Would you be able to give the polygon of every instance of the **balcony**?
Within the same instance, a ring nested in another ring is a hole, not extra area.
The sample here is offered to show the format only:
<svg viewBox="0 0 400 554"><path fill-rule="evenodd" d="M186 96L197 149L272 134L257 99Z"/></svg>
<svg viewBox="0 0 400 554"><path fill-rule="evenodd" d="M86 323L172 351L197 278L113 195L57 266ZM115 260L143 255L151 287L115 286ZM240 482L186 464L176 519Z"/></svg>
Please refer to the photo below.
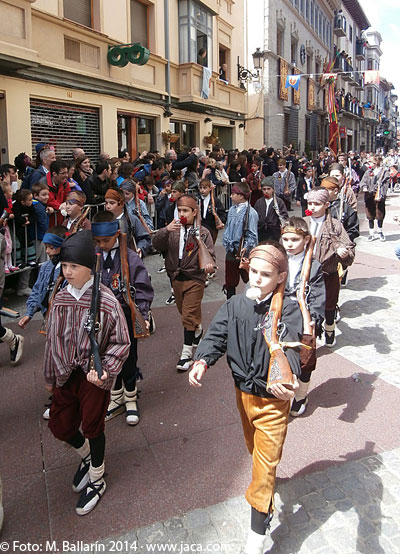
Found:
<svg viewBox="0 0 400 554"><path fill-rule="evenodd" d="M342 37L346 36L347 32L347 25L346 18L341 14L336 15L336 16L334 20L334 24L333 33L338 37Z"/></svg>
<svg viewBox="0 0 400 554"><path fill-rule="evenodd" d="M366 120L370 120L371 122L378 123L378 115L377 111L370 108L364 108L364 117Z"/></svg>
<svg viewBox="0 0 400 554"><path fill-rule="evenodd" d="M203 68L199 65L195 63L187 63L179 65L171 71L172 94L178 96L180 106L184 109L191 109L190 106L194 104L211 106L238 112L245 112L245 90L231 84L226 84L219 80L217 72L213 72L210 82L209 99L205 100L200 96L203 79Z"/></svg>
<svg viewBox="0 0 400 554"><path fill-rule="evenodd" d="M353 74L355 85L356 90L358 90L360 91L364 89L364 80L362 72L355 72Z"/></svg>
<svg viewBox="0 0 400 554"><path fill-rule="evenodd" d="M354 71L353 70L353 68L345 59L344 61L344 67L343 71L345 72L347 72L342 75L343 80L350 82L352 81L352 74L348 72Z"/></svg>
<svg viewBox="0 0 400 554"><path fill-rule="evenodd" d="M359 61L364 61L365 59L365 51L364 40L360 39L357 39L356 42L356 59Z"/></svg>
<svg viewBox="0 0 400 554"><path fill-rule="evenodd" d="M335 72L343 72L344 70L345 65L344 61L345 62L344 58L340 55L335 58L334 68L333 66L332 71Z"/></svg>

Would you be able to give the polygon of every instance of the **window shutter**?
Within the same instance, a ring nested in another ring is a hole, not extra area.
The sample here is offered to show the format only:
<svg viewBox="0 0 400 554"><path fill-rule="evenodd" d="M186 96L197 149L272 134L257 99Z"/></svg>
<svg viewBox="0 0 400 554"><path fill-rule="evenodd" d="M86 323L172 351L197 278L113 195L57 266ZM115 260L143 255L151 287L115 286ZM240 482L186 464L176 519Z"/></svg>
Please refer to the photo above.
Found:
<svg viewBox="0 0 400 554"><path fill-rule="evenodd" d="M76 22L88 27L92 27L92 4L91 0L63 0L64 14L64 18L68 19L72 21Z"/></svg>

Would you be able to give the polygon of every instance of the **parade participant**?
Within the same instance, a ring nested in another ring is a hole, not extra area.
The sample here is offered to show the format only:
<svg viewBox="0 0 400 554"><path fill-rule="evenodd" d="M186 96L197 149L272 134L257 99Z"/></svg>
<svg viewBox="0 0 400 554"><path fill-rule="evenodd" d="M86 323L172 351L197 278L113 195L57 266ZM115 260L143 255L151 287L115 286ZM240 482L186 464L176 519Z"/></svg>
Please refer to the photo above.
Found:
<svg viewBox="0 0 400 554"><path fill-rule="evenodd" d="M288 170L286 167L286 161L283 157L278 160L278 171L273 174L275 194L285 202L286 207L288 211L292 211L291 204L291 200L292 194L296 189L296 179L294 173L290 169L290 164Z"/></svg>
<svg viewBox="0 0 400 554"><path fill-rule="evenodd" d="M340 185L338 180L334 177L328 177L323 179L320 186L329 191L330 213L333 218L341 222L348 235L352 242L360 235L359 230L359 224L358 215L340 194Z"/></svg>
<svg viewBox="0 0 400 554"><path fill-rule="evenodd" d="M15 334L10 328L3 327L0 315L0 342L4 342L8 345L10 352L10 362L12 366L17 365L20 361L23 354L24 336ZM2 306L2 302L0 298L0 310Z"/></svg>
<svg viewBox="0 0 400 554"><path fill-rule="evenodd" d="M235 385L237 407L240 413L245 441L253 460L252 480L245 497L251 506L251 525L245 550L246 554L264 554L265 533L273 516L274 506L273 499L276 469L281 458L284 440L286 435L290 403L298 386L296 378L293 379L293 390L289 390L280 383L272 384L267 392L267 381L269 376L270 353L263 334L267 325L271 324L270 308L274 291L284 284L288 269L287 256L282 246L277 243L258 246L251 251L249 257L249 289L244 293L230 298L218 311L195 353L195 363L189 375L189 384L199 387L208 367L213 365L226 353ZM302 322L298 304L284 296L281 319L285 328L279 340L298 343L302 335ZM293 349L288 348L285 352L292 374L300 375L299 353Z"/></svg>
<svg viewBox="0 0 400 554"><path fill-rule="evenodd" d="M26 303L26 311L24 316L20 319L18 324L21 328L25 329L37 311L41 311L44 316L47 311L49 298L54 285L60 273L61 264L59 260L59 256L64 238L67 231L66 227L60 226L55 226L48 229L43 238L43 243L45 246L46 254L50 259L41 265L38 276L31 293Z"/></svg>
<svg viewBox="0 0 400 554"><path fill-rule="evenodd" d="M339 181L340 189L340 198L343 198L351 208L355 211L357 211L357 198L350 184L352 179L349 177L345 178L344 168L341 164L337 163L329 165L329 177L334 177Z"/></svg>
<svg viewBox="0 0 400 554"><path fill-rule="evenodd" d="M105 195L105 210L111 212L120 223L124 228L126 223L128 238L129 240L128 245L133 248L140 257L144 257L152 245L150 236L136 215L126 212L124 194L121 189L108 189Z"/></svg>
<svg viewBox="0 0 400 554"><path fill-rule="evenodd" d="M316 183L314 182L315 180L314 171L316 171L312 166L308 165L304 168L304 173L299 176L296 191L296 202L297 206L301 206L302 210L302 216L305 217L305 211L307 207L306 193L314 187Z"/></svg>
<svg viewBox="0 0 400 554"><path fill-rule="evenodd" d="M248 282L248 274L246 270L240 268L240 264L242 256L247 257L251 249L258 244L258 234L257 230L258 222L258 214L250 205L249 201L250 195L250 190L247 183L236 183L232 186L231 193L232 205L228 212L226 225L222 241L226 252L225 265L225 279L224 290L228 299L235 294L240 278L246 283Z"/></svg>
<svg viewBox="0 0 400 554"><path fill-rule="evenodd" d="M189 195L182 195L177 202L179 219L175 219L164 228L159 230L153 237L153 244L156 249L166 253L165 266L169 277L171 281L178 310L181 315L184 332L184 340L181 357L176 366L179 371L187 371L193 363L192 355L194 346L198 345L203 333L201 311L201 306L207 273L212 273L214 268L212 263L206 265L203 271L200 262L200 245L195 237L197 222L198 206L193 196ZM200 238L211 255L212 259L215 260L214 246L212 238L208 230L204 227L199 228Z"/></svg>
<svg viewBox="0 0 400 554"><path fill-rule="evenodd" d="M128 326L131 345L129 355L120 372L111 391L111 399L106 416L106 422L126 411L126 422L130 425L137 425L140 416L137 402L138 394L136 383L142 376L137 364L138 357L137 350L137 340L134 336L132 316L130 308L127 304L121 291L122 278L121 261L122 255L120 245L120 231L118 222L111 212L100 212L93 218L92 231L95 242L102 255L102 283L109 288L121 304ZM146 327L149 328L149 310L154 296L154 292L147 271L140 258L134 251L127 248L127 261L129 268L128 281L135 291L135 304L146 322Z"/></svg>
<svg viewBox="0 0 400 554"><path fill-rule="evenodd" d="M273 177L265 177L262 182L262 188L263 198L261 198L255 203L254 208L258 215L258 237L259 243L266 241L279 241L281 233L281 226L284 221L288 219L288 215L285 203L281 198L278 198L274 192L274 182Z"/></svg>
<svg viewBox="0 0 400 554"><path fill-rule="evenodd" d="M388 170L381 166L382 158L378 156L372 156L369 161L369 170L364 173L360 186L361 192L364 192L364 199L367 219L369 226L369 234L368 241L373 241L375 238L375 232L374 227L376 218L378 230L377 234L379 238L383 243L386 239L383 233L383 221L385 217L385 202L390 179L390 174Z"/></svg>
<svg viewBox="0 0 400 554"><path fill-rule="evenodd" d="M93 277L91 271L95 263L95 248L91 232L86 230L70 235L62 244L60 256L63 273L69 284L55 295L49 315L47 338L44 360L45 389L54 394L50 412L49 428L56 438L72 446L80 457L81 461L73 479L73 490L81 493L76 508L77 515L84 515L93 510L105 492L104 467L105 439L104 430L104 420L113 383L129 353L129 333L123 311L117 299L104 285L100 285L99 314L100 326L97 332L97 341L101 358L102 372L101 380L91 363L91 345L86 326L92 302Z"/></svg>
<svg viewBox="0 0 400 554"><path fill-rule="evenodd" d="M120 187L124 194L125 202L125 206L129 216L134 216L138 217L138 210L136 204L135 198L137 185L132 179L126 179L121 183ZM146 204L143 200L138 199L139 203L140 212L145 222L152 231L153 228L153 221L148 212Z"/></svg>
<svg viewBox="0 0 400 554"><path fill-rule="evenodd" d="M263 196L261 184L264 177L263 173L261 171L261 162L257 160L253 160L250 165L250 171L249 171L246 179L251 191L251 204L253 208L258 199L262 198Z"/></svg>
<svg viewBox="0 0 400 554"><path fill-rule="evenodd" d="M282 228L282 244L288 256L288 275L286 283L286 293L296 302L303 302L307 313L305 315L302 308L303 322L303 331L302 343L312 347L308 350L302 347L300 352L301 372L299 380L299 385L292 403L290 414L294 416L301 416L306 410L308 399L307 395L312 372L316 366L316 346L315 337L321 335L322 325L325 315L325 285L321 265L314 259L311 250L308 254L308 249L314 246L309 244L311 238L307 224L302 218L292 216Z"/></svg>
<svg viewBox="0 0 400 554"><path fill-rule="evenodd" d="M335 312L338 301L340 286L340 281L338 271L339 262L344 269L353 263L355 254L355 245L349 238L342 224L331 216L329 212L329 194L327 190L321 187L317 187L308 193L307 199L308 203L308 209L312 215L305 218L310 230L311 235L317 237L314 255L315 259L320 263L322 267L326 290L325 319L325 346L332 347L336 344L335 333Z"/></svg>
<svg viewBox="0 0 400 554"><path fill-rule="evenodd" d="M201 219L202 226L208 229L215 245L218 235L218 230L223 229L226 221L226 213L224 208L219 199L215 197L214 190L212 190L213 184L206 178L200 181L199 187L200 197Z"/></svg>
<svg viewBox="0 0 400 554"><path fill-rule="evenodd" d="M67 214L67 218L64 219L63 224L68 230L73 229L76 224L81 220L83 213L84 206L86 202L86 194L82 191L71 191L67 196L65 204L65 210ZM91 230L91 224L89 220L86 216L80 224L80 228L86 230Z"/></svg>

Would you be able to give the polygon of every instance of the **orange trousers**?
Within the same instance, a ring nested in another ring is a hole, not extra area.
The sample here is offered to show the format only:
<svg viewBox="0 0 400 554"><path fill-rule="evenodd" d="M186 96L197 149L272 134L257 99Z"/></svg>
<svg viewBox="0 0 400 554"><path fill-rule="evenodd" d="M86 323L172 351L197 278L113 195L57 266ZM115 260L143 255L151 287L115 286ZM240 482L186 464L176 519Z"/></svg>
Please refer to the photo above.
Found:
<svg viewBox="0 0 400 554"><path fill-rule="evenodd" d="M250 505L260 512L264 513L273 512L274 508L273 499L277 467L281 459L284 441L286 436L290 406L290 402L272 398L263 398L243 392L235 387L237 404L241 419L245 440L249 451L253 458L252 479L245 496Z"/></svg>

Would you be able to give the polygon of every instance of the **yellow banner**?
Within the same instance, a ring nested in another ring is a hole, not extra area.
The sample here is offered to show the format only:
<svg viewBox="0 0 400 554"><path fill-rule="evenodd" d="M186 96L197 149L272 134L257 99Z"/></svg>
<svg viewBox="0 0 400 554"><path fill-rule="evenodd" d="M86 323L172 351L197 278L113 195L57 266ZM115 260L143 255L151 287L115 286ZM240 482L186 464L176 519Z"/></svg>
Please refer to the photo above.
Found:
<svg viewBox="0 0 400 554"><path fill-rule="evenodd" d="M288 73L288 63L282 58L280 58L280 79L279 94L279 98L282 100L288 100L288 90L285 86Z"/></svg>
<svg viewBox="0 0 400 554"><path fill-rule="evenodd" d="M293 104L295 105L299 105L300 103L300 96L301 78L299 84L297 91L296 89L293 89ZM294 74L298 74L297 75L301 73L301 71L296 68L295 67Z"/></svg>
<svg viewBox="0 0 400 554"><path fill-rule="evenodd" d="M315 83L313 79L309 77L308 81L308 85L307 104L307 108L310 112L311 111L315 109Z"/></svg>

